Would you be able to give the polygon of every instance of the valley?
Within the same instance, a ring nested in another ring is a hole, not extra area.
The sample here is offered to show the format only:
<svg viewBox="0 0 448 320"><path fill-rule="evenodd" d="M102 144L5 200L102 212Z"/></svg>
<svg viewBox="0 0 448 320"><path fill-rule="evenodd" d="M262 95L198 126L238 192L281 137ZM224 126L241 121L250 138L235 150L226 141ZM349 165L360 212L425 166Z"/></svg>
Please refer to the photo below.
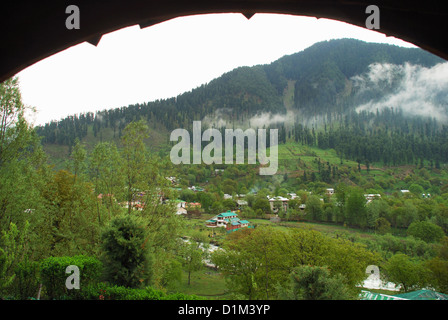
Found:
<svg viewBox="0 0 448 320"><path fill-rule="evenodd" d="M419 49L409 49L348 39L340 39L317 43L301 52L283 57L271 64L237 68L197 88L168 99L139 103L114 109L73 115L34 128L23 119L21 105L9 105L17 110L13 126L1 128L8 135L0 136L0 219L2 231L2 258L9 268L1 269L0 296L25 299L35 296L35 287L44 285L44 299L114 300L167 299L301 300L311 294L299 280L323 279L326 291L315 299L358 300L368 266L377 265L387 280L397 284L404 293L429 288L448 294L448 169L447 82L440 76L446 69L446 62ZM215 150L213 161L203 162L209 142L194 137L196 130L199 137L212 128L223 145L226 129L266 130L266 149L261 148L259 139L254 150L267 152L269 163L248 162L249 144L243 145L244 163L237 162L238 145L232 144L233 158L227 159ZM66 280L61 268L67 263L82 265L88 280L82 290L74 292L59 284ZM1 87L10 96L20 96L18 83L11 80ZM179 129L190 137L182 149L171 134ZM263 175L259 170L275 161L279 164L274 173ZM200 248L209 243L221 247L209 255ZM270 136L275 133L279 143L272 146ZM215 269L204 266L204 260L211 261ZM172 150L183 155L173 161ZM19 261L15 259L16 251L21 253Z"/></svg>

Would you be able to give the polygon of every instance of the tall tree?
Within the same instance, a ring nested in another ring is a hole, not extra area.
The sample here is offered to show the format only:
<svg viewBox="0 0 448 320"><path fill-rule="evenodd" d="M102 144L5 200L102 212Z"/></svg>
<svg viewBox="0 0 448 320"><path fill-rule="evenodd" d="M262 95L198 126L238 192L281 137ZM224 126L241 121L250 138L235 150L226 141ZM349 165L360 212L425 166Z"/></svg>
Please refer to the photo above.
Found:
<svg viewBox="0 0 448 320"><path fill-rule="evenodd" d="M28 108L22 103L18 79L13 78L0 83L0 229L5 231L12 222L22 229L26 220L37 219L41 212L39 208L42 204L39 188L42 181L36 171L45 165L45 157L38 138L31 126L25 119L25 113ZM35 212L31 216L29 212Z"/></svg>
<svg viewBox="0 0 448 320"><path fill-rule="evenodd" d="M191 286L191 274L195 272L200 270L203 266L203 259L204 253L197 242L190 242L188 243L183 243L181 250L180 250L182 258L182 262L184 269L188 274L188 285Z"/></svg>
<svg viewBox="0 0 448 320"><path fill-rule="evenodd" d="M362 190L356 188L352 188L348 194L346 204L346 223L353 225L357 225L363 228L367 226L367 219L366 200L363 194Z"/></svg>
<svg viewBox="0 0 448 320"><path fill-rule="evenodd" d="M148 128L144 119L136 122L132 122L125 127L121 141L123 146L122 152L123 166L123 173L125 177L126 194L125 196L128 206L128 213L131 213L133 207L133 203L138 193L146 191L148 179L146 147L144 141L149 137Z"/></svg>
<svg viewBox="0 0 448 320"><path fill-rule="evenodd" d="M90 159L90 176L95 188L95 194L101 199L97 204L98 219L101 220L100 207L100 202L106 206L107 208L109 219L111 218L111 214L116 211L115 208L115 201L121 194L124 183L123 171L119 169L121 164L119 151L114 143L106 142L101 142L97 144L92 152Z"/></svg>

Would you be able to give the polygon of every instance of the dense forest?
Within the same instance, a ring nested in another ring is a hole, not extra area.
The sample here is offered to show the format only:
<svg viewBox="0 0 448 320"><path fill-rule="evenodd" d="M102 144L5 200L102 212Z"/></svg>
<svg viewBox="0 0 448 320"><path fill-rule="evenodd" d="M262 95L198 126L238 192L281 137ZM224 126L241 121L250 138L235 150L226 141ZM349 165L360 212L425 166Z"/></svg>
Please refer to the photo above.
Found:
<svg viewBox="0 0 448 320"><path fill-rule="evenodd" d="M375 44L349 39L342 39L318 43L303 51L280 59L268 65L237 68L200 87L172 98L91 113L75 115L37 127L36 130L44 145L54 144L72 147L76 139L83 140L91 133L98 142L106 128L113 132L113 137L118 142L126 125L133 121L144 119L154 126L154 131L159 131L155 124L163 126L166 133L163 143L168 142L168 132L178 128L191 129L193 120L200 120L215 128L252 126L250 120L264 114L277 115L294 119L293 123L282 121L266 123L265 128L279 128L279 143L284 143L290 138L307 145L334 149L344 158L366 162L380 162L386 165L413 164L417 161L424 160L439 163L448 161L446 133L446 124L429 115L425 118L411 116L396 106L369 111L357 111L355 107L369 100L380 100L386 93L397 91L397 81L366 91L356 87L356 77L365 74L373 63L388 63L399 65L407 63L427 67L434 66L443 60L419 49L410 49L381 44ZM289 105L284 103L287 94L292 101ZM398 71L394 76L398 79L404 77ZM288 88L288 82L293 83L293 88ZM447 102L441 99L440 104Z"/></svg>

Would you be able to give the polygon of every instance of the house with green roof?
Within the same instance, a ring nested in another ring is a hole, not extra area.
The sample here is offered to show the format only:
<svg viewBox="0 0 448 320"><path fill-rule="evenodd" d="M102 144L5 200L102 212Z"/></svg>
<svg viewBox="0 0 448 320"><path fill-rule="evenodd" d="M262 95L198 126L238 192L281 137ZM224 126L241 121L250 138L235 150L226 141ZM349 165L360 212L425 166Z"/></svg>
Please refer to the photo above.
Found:
<svg viewBox="0 0 448 320"><path fill-rule="evenodd" d="M206 221L206 226L209 227L225 227L228 232L238 230L238 229L247 227L251 227L251 223L248 221L239 219L238 216L235 212L228 210L227 212L221 213L217 215L211 219Z"/></svg>
<svg viewBox="0 0 448 320"><path fill-rule="evenodd" d="M389 295L362 290L360 296L361 300L448 300L448 295L431 290L425 290L420 290L399 294L393 295Z"/></svg>

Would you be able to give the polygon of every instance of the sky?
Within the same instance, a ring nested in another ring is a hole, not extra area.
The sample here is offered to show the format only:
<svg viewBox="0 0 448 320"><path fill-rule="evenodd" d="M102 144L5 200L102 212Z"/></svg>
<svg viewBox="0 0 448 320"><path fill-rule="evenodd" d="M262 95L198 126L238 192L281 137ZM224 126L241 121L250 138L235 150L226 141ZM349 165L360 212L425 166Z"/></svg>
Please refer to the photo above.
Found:
<svg viewBox="0 0 448 320"><path fill-rule="evenodd" d="M92 112L173 97L202 85L237 67L271 63L283 56L299 52L319 41L342 38L354 38L369 42L387 43L405 47L416 47L411 44L375 31L332 20L309 17L269 14L256 14L249 20L241 14L208 14L173 19L144 29L134 26L129 27L104 35L97 47L87 43L82 43L42 60L18 73L23 102L37 111L28 118L33 124L39 125L71 115L88 112Z"/></svg>

